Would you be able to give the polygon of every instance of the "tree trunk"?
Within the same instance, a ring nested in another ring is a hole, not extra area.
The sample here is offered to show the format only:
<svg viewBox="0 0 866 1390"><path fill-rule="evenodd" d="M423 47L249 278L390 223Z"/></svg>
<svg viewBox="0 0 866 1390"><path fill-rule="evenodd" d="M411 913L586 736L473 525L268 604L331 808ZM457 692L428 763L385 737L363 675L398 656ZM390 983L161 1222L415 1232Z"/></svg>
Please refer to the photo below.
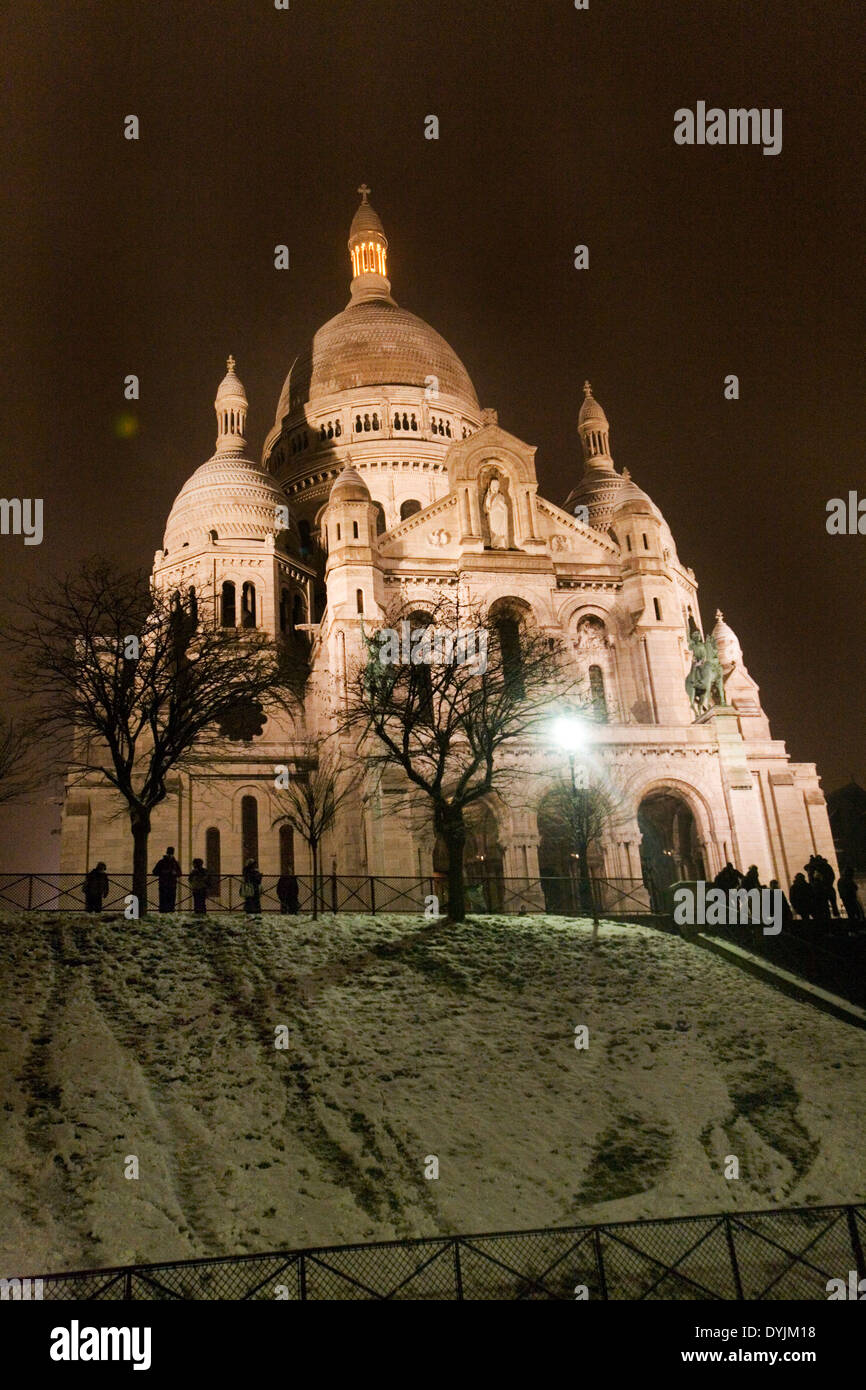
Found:
<svg viewBox="0 0 866 1390"><path fill-rule="evenodd" d="M313 877L313 920L317 920L318 916L318 893L319 889L318 876L318 842L312 841L311 846Z"/></svg>
<svg viewBox="0 0 866 1390"><path fill-rule="evenodd" d="M465 919L466 911L464 877L464 852L466 836L466 830L461 809L455 810L449 807L444 809L439 818L441 832L445 841L448 857L448 919L459 923Z"/></svg>
<svg viewBox="0 0 866 1390"><path fill-rule="evenodd" d="M148 812L139 810L130 810L130 818L133 841L133 863L132 892L138 900L138 909L139 917L144 917L147 913L148 848L150 829L150 816Z"/></svg>

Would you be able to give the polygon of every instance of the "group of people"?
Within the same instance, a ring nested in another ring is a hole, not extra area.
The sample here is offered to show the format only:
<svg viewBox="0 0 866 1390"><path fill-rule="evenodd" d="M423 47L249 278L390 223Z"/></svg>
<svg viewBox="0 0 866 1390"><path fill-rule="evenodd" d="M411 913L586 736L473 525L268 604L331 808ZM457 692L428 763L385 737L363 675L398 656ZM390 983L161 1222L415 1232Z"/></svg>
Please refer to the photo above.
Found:
<svg viewBox="0 0 866 1390"><path fill-rule="evenodd" d="M840 898L848 920L860 921L864 920L864 910L859 898L858 888L850 865L842 869L837 880L833 868L824 857L813 855L804 867L804 871L796 875L791 886L791 902L794 909L803 920L828 924L831 918L840 918L839 903Z"/></svg>
<svg viewBox="0 0 866 1390"><path fill-rule="evenodd" d="M829 861L823 856L813 854L802 871L796 874L790 888L790 904L783 893L783 922L791 921L795 913L801 920L829 924L832 917L840 919L839 898L850 921L864 921L864 910L859 898L858 889L851 866L846 866L840 873L838 879ZM714 885L726 891L742 889L746 890L763 888L756 865L751 865L744 876L729 861L714 879ZM780 888L778 880L772 879L767 887L776 890Z"/></svg>
<svg viewBox="0 0 866 1390"><path fill-rule="evenodd" d="M178 884L182 876L181 867L175 855L174 847L169 846L151 870L158 883L159 909L161 913L175 912ZM207 897L213 893L214 879L201 858L195 858L187 879L192 896L194 913L207 913ZM240 886L240 894L245 912L252 915L261 914L261 887L263 876L254 859L249 859L244 866ZM101 912L104 900L109 890L109 880L105 863L100 861L87 873L84 883L85 908L89 912ZM298 915L300 894L298 877L292 872L281 874L276 889L282 913L288 915Z"/></svg>

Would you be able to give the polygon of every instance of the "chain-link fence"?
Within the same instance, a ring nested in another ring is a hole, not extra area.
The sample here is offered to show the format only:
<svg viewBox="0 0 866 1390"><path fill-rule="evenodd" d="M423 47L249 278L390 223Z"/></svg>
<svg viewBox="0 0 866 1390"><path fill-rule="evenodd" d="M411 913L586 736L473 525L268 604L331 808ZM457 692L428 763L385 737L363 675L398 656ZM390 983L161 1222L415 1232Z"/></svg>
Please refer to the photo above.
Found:
<svg viewBox="0 0 866 1390"><path fill-rule="evenodd" d="M576 1300L828 1300L831 1280L841 1280L846 1290L866 1276L863 1253L866 1207L858 1205L745 1212L471 1236L442 1237L105 1269L42 1276L37 1286L43 1299L224 1300ZM3 1297L35 1296L14 1287L20 1281L5 1281Z"/></svg>

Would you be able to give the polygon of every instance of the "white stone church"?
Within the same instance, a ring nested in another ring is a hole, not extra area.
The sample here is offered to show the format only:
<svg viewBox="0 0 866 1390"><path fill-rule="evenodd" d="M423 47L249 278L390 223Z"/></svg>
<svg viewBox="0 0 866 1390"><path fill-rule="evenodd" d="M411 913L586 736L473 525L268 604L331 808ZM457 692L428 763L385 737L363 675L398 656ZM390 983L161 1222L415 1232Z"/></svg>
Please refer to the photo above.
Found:
<svg viewBox="0 0 866 1390"><path fill-rule="evenodd" d="M794 764L771 730L736 636L718 612L713 630L724 669L725 701L696 718L686 693L689 626L702 627L695 573L680 561L670 528L651 498L612 459L608 418L587 383L577 422L583 457L581 481L558 503L538 495L534 448L498 426L496 410L481 408L464 363L433 328L394 301L387 272L388 239L364 189L348 238L352 275L348 305L323 325L290 367L259 464L246 457L247 399L232 358L217 392L217 451L188 478L173 504L153 569L157 584L218 594L222 623L256 628L306 647L311 670L303 719L272 718L253 742L232 744L210 764L178 775L170 797L153 815L152 857L172 843L185 873L198 855L216 875L237 874L251 856L265 874L311 871L306 845L289 830L272 828L280 809L274 767L295 768L312 741L327 737L346 698L347 675L360 657L362 623L368 633L395 601L410 600L422 614L446 586L494 608L504 621L530 622L567 643L592 716L584 757L618 789L618 816L595 851L594 872L608 879L658 882L715 875L727 860L786 886L814 852L835 861L826 805L814 764ZM538 809L568 755L544 738L521 752L528 773L517 804L493 797L478 809L466 849L468 875L487 880L489 903L502 902L501 884L569 874L569 848L540 835ZM345 811L324 849L323 866L340 874L417 878L445 867L430 830L393 812L385 789ZM125 815L107 786L94 782L68 788L63 819L61 869L78 873L103 859L112 873L131 871L131 840Z"/></svg>

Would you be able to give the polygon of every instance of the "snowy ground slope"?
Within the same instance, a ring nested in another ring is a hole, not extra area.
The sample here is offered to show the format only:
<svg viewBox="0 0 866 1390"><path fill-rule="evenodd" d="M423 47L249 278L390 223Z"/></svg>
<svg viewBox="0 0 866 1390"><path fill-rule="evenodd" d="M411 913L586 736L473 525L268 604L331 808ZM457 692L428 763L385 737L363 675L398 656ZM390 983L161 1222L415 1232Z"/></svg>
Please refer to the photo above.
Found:
<svg viewBox="0 0 866 1390"><path fill-rule="evenodd" d="M460 927L426 923L417 917L326 917L320 920L167 917L142 923L48 914L0 918L0 1106L0 1274L449 1232L554 1225L578 1221L865 1199L862 1138L866 1125L866 1033L786 997L695 946L636 926L603 925L601 945L593 952L587 926L554 918L477 918ZM722 1164L729 1153L740 1158L740 1181L725 1181ZM574 1049L575 1024L589 1027L589 1050ZM275 1027L288 1025L289 1049L274 1049ZM428 1154L439 1157L439 1180L423 1177ZM139 1180L123 1177L128 1154L139 1159Z"/></svg>

